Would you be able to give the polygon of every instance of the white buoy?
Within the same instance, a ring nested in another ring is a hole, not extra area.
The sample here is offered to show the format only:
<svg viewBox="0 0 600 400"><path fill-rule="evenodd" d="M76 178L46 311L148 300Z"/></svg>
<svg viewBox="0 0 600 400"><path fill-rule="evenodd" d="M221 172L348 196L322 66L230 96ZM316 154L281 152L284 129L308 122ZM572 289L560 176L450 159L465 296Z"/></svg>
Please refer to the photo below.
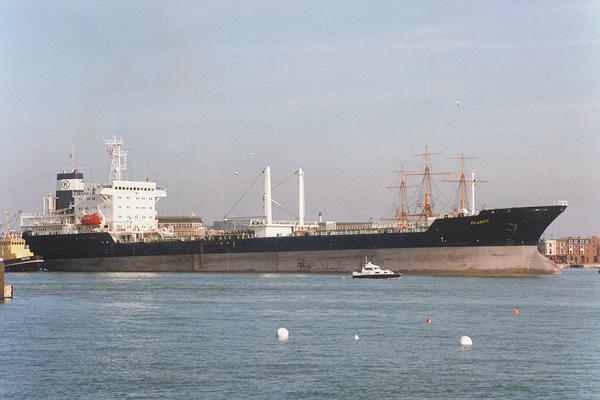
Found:
<svg viewBox="0 0 600 400"><path fill-rule="evenodd" d="M459 345L464 346L472 346L473 344L472 339L468 336L461 336L459 340Z"/></svg>
<svg viewBox="0 0 600 400"><path fill-rule="evenodd" d="M287 340L289 337L289 332L286 328L282 327L281 327L277 329L276 336L278 340L283 341Z"/></svg>
<svg viewBox="0 0 600 400"><path fill-rule="evenodd" d="M353 341L358 341L360 339L359 336L360 335L355 334L353 339L355 340Z"/></svg>

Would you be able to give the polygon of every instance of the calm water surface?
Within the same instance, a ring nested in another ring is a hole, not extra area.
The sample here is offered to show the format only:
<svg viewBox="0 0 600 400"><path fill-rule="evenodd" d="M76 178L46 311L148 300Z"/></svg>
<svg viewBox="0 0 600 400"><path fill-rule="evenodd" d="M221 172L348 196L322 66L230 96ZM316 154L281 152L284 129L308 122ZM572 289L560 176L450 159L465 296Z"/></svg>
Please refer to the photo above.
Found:
<svg viewBox="0 0 600 400"><path fill-rule="evenodd" d="M15 298L0 305L0 399L363 399L399 398L416 399L534 399L600 399L600 275L594 270L570 270L560 276L533 278L466 278L406 276L398 280L380 281L353 280L341 275L247 274L88 274L54 273L7 274L7 281L15 286ZM282 325L291 332L288 342L276 342L275 330ZM460 335L471 335L475 344L468 350L456 345ZM521 308L519 317L511 314L514 306ZM429 315L434 321L429 325L424 322Z"/></svg>

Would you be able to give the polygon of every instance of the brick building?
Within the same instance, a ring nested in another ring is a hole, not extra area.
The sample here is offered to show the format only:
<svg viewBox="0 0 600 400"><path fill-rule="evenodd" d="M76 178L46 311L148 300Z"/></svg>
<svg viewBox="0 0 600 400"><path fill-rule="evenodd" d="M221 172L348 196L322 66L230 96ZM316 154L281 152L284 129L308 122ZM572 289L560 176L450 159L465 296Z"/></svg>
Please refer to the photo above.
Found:
<svg viewBox="0 0 600 400"><path fill-rule="evenodd" d="M551 260L557 263L564 264L585 264L600 263L600 237L595 236L589 237L571 237L556 239L547 239L542 242L541 250L544 255Z"/></svg>
<svg viewBox="0 0 600 400"><path fill-rule="evenodd" d="M201 217L191 216L158 216L158 226L159 232L167 233L176 237L197 237L204 236L206 229L203 224Z"/></svg>

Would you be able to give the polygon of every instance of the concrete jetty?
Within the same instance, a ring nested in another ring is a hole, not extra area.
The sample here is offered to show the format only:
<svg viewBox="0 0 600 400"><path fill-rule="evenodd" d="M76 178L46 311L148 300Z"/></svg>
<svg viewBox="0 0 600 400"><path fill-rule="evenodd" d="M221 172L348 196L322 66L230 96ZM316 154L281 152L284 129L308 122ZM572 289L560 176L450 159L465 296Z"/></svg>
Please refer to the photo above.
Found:
<svg viewBox="0 0 600 400"><path fill-rule="evenodd" d="M0 260L0 288L3 290L0 290L0 303L3 303L5 298L12 298L13 294L13 289L11 284L6 284L5 281L5 266L1 258Z"/></svg>
<svg viewBox="0 0 600 400"><path fill-rule="evenodd" d="M0 261L0 286L2 289L2 291L0 291L0 303L3 303L4 299L4 290L5 278L4 280L5 270L4 264L1 258Z"/></svg>

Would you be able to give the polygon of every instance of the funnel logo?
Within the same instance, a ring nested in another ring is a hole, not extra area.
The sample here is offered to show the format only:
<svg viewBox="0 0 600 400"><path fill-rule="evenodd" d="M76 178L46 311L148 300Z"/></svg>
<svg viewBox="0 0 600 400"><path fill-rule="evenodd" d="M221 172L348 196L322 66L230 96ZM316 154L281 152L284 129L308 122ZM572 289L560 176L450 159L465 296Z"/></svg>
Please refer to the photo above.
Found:
<svg viewBox="0 0 600 400"><path fill-rule="evenodd" d="M62 190L63 189L68 189L70 186L70 182L67 180L63 180L61 183Z"/></svg>

